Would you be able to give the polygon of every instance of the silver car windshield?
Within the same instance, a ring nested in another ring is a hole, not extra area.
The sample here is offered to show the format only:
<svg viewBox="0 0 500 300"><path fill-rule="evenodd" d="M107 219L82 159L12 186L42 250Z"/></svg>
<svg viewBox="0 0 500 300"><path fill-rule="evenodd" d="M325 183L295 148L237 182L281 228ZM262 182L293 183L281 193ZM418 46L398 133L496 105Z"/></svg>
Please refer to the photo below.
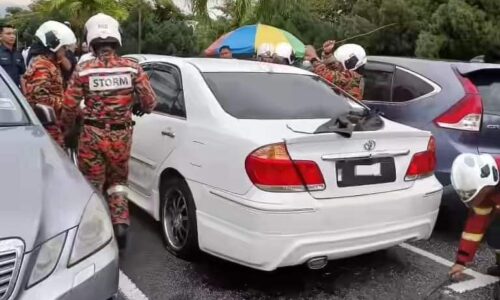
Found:
<svg viewBox="0 0 500 300"><path fill-rule="evenodd" d="M9 87L4 79L0 75L0 127L17 126L21 126L29 124L29 119L26 114L22 106L20 105L19 100L14 94L11 89L16 87Z"/></svg>

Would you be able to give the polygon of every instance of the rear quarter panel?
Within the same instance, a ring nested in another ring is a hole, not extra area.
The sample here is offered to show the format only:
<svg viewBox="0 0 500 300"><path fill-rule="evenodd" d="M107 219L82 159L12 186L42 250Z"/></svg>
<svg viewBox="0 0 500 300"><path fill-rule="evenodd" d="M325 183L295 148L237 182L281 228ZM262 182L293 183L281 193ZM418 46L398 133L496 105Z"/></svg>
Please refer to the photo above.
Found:
<svg viewBox="0 0 500 300"><path fill-rule="evenodd" d="M406 69L418 74L430 80L436 84L441 88L440 92L431 96L405 102L398 103L380 102L373 102L367 101L368 106L377 108L386 114L384 116L390 119L413 127L431 132L436 139L437 157L437 164L436 175L443 185L450 185L449 173L452 163L456 156L464 152L468 152L477 153L479 140L477 133L466 132L438 127L435 123L434 120L451 108L464 97L465 93L463 88L454 70L455 63L414 59L381 57L383 58L373 58L373 61L387 63L392 63L404 69Z"/></svg>

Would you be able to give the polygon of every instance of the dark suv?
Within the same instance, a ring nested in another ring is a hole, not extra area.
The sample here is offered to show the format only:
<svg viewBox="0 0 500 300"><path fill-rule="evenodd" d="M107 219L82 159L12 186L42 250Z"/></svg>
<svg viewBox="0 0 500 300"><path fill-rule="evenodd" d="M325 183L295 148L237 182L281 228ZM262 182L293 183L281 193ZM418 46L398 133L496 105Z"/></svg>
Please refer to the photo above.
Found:
<svg viewBox="0 0 500 300"><path fill-rule="evenodd" d="M445 197L443 197L443 205L447 205L456 197L446 197L454 194L450 184L450 171L452 163L458 154L466 152L473 153L489 153L498 156L500 162L500 65L493 64L455 62L393 57L375 57L369 57L366 67L364 100L367 105L380 111L389 119L421 129L431 131L437 142L437 162L436 176L445 187Z"/></svg>

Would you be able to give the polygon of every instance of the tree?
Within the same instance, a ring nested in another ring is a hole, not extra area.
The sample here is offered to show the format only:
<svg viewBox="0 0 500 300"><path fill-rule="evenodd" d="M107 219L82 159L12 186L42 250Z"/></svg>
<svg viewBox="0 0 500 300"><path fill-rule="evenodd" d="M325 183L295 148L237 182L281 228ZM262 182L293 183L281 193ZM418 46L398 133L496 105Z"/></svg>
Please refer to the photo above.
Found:
<svg viewBox="0 0 500 300"><path fill-rule="evenodd" d="M417 43L418 44L416 55L424 57L435 57L450 58L468 60L477 55L483 54L492 42L492 37L495 37L495 27L492 21L487 20L487 16L486 12L465 2L464 0L449 0L449 2L441 4L432 16L430 24L425 30L420 33Z"/></svg>
<svg viewBox="0 0 500 300"><path fill-rule="evenodd" d="M313 15L323 21L334 23L338 23L341 19L342 16L346 16L351 14L354 6L357 2L357 0L310 0L310 5Z"/></svg>
<svg viewBox="0 0 500 300"><path fill-rule="evenodd" d="M108 14L116 18L117 20L122 21L126 19L128 15L128 12L120 2L113 0L37 0L32 6L32 10L38 12L44 19L55 19L59 21L69 21L76 30L76 33L82 32L85 22L93 15L100 12Z"/></svg>
<svg viewBox="0 0 500 300"><path fill-rule="evenodd" d="M168 5L167 1L163 1L163 7L160 2L150 3L143 2L140 7L142 16L142 30L141 53L161 54L183 56L191 56L199 54L199 47L192 28L187 25L184 20L185 18L177 7ZM123 53L138 53L138 22L137 5L133 0L124 4L126 8L129 5L135 5L135 13L129 15L126 21L122 23L123 35L123 45L121 51Z"/></svg>

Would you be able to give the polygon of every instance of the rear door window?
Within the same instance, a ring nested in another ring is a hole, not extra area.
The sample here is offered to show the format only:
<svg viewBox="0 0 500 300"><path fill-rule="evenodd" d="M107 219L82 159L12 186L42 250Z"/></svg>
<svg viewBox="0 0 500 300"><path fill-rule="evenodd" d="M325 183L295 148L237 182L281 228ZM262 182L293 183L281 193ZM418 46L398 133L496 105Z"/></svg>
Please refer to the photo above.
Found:
<svg viewBox="0 0 500 300"><path fill-rule="evenodd" d="M484 112L488 114L499 115L500 117L500 70L492 70L490 71L485 71L479 72L470 76L470 78L477 87L480 93L483 100Z"/></svg>
<svg viewBox="0 0 500 300"><path fill-rule="evenodd" d="M224 110L229 114L240 119L326 119L333 118L350 111L356 106L351 100L342 95L337 93L319 77L315 76L292 74L264 73L223 72L225 73L204 73L203 75L208 85Z"/></svg>
<svg viewBox="0 0 500 300"><path fill-rule="evenodd" d="M411 100L413 100L430 93L434 90L433 86L427 82L423 79L404 70L397 68L395 72L393 87L393 93L392 102L405 102Z"/></svg>
<svg viewBox="0 0 500 300"><path fill-rule="evenodd" d="M363 73L364 79L364 90L363 99L368 101L372 101L391 102L392 98L392 91L393 79L395 67L392 65L380 63L373 62L369 62L366 66Z"/></svg>
<svg viewBox="0 0 500 300"><path fill-rule="evenodd" d="M150 73L150 79L152 87L156 93L158 102L155 111L179 117L185 118L186 116L182 86L180 72L174 67L163 65L154 66L154 70Z"/></svg>

